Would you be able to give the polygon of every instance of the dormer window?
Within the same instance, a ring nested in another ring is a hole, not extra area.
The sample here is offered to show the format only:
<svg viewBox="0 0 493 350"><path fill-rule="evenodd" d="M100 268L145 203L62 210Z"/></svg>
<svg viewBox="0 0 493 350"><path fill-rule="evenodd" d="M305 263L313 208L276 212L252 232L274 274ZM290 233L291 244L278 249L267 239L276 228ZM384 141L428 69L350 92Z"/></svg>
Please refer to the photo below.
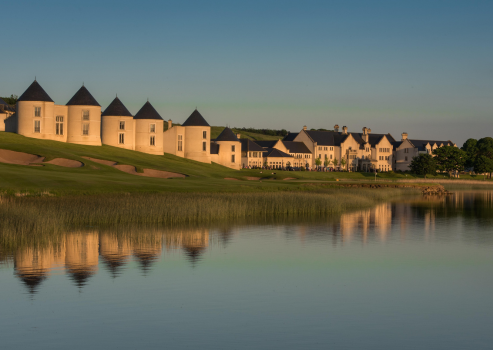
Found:
<svg viewBox="0 0 493 350"><path fill-rule="evenodd" d="M34 116L37 117L41 117L41 107L34 107Z"/></svg>
<svg viewBox="0 0 493 350"><path fill-rule="evenodd" d="M87 121L89 121L90 117L89 119L89 110L83 110L82 113L82 120Z"/></svg>

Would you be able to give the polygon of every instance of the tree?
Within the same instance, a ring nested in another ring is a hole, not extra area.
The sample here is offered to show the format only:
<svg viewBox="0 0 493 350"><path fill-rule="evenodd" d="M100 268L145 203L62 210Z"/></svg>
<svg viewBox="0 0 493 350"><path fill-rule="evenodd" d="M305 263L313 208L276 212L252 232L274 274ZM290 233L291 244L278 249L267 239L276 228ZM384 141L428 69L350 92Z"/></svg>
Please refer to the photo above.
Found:
<svg viewBox="0 0 493 350"><path fill-rule="evenodd" d="M291 168L291 163L288 161L286 164L286 168L289 169Z"/></svg>
<svg viewBox="0 0 493 350"><path fill-rule="evenodd" d="M341 158L341 165L344 170L345 168L345 166L347 162L346 162L345 158Z"/></svg>
<svg viewBox="0 0 493 350"><path fill-rule="evenodd" d="M493 173L493 159L489 158L488 157L484 155L480 155L475 159L474 168L474 169L477 174L486 173L490 173L490 177L491 177L491 173Z"/></svg>
<svg viewBox="0 0 493 350"><path fill-rule="evenodd" d="M338 166L338 159L336 158L335 157L332 163L333 163L335 168L336 167Z"/></svg>
<svg viewBox="0 0 493 350"><path fill-rule="evenodd" d="M17 95L11 94L11 96L9 97L2 97L3 100L8 104L13 106L14 105L17 103L18 97Z"/></svg>
<svg viewBox="0 0 493 350"><path fill-rule="evenodd" d="M475 161L478 155L478 149L477 145L478 141L475 139L470 138L465 142L461 148L462 150L466 152L467 156L466 163L465 161L465 166L466 168L470 168L474 166Z"/></svg>
<svg viewBox="0 0 493 350"><path fill-rule="evenodd" d="M320 158L316 158L315 163L317 166L318 168L322 163Z"/></svg>
<svg viewBox="0 0 493 350"><path fill-rule="evenodd" d="M418 175L424 175L425 179L427 174L433 175L436 174L437 168L437 164L435 158L429 154L420 154L413 158L410 164L410 168L412 172Z"/></svg>
<svg viewBox="0 0 493 350"><path fill-rule="evenodd" d="M449 176L453 171L459 171L463 170L465 162L467 158L466 152L456 147L452 146L444 146L434 150L433 152L439 170L448 172Z"/></svg>
<svg viewBox="0 0 493 350"><path fill-rule="evenodd" d="M324 165L326 168L329 164L330 166L330 159L329 161L326 157L324 161Z"/></svg>
<svg viewBox="0 0 493 350"><path fill-rule="evenodd" d="M490 137L486 137L481 139L477 142L478 154L478 158L482 156L483 156L489 159L489 160L493 160L493 138ZM485 162L489 164L484 158L483 160L479 162L482 164ZM490 171L485 171L490 173L490 177L491 179L491 174L493 171L489 170ZM487 165L486 168L490 168ZM476 169L475 167L475 171L477 172Z"/></svg>

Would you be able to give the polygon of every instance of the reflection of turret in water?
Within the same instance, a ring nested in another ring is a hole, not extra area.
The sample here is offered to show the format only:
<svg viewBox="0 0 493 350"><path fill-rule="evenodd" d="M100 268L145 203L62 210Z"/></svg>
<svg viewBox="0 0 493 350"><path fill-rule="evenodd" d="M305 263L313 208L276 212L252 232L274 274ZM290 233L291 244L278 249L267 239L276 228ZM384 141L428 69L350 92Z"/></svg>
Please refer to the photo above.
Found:
<svg viewBox="0 0 493 350"><path fill-rule="evenodd" d="M83 287L87 282L88 278L95 274L98 269L99 241L98 233L67 233L65 237L66 252L65 259L65 265L71 279L75 282L78 287Z"/></svg>
<svg viewBox="0 0 493 350"><path fill-rule="evenodd" d="M162 250L162 239L161 235L147 235L143 234L143 235L139 237L132 241L132 253L139 263L142 270L145 275L150 269L153 263L158 260L161 254Z"/></svg>
<svg viewBox="0 0 493 350"><path fill-rule="evenodd" d="M121 239L114 235L107 234L103 235L102 233L99 238L99 246L100 254L106 266L111 273L114 278L120 274L120 270L128 261L131 254L131 248L130 243L128 239Z"/></svg>
<svg viewBox="0 0 493 350"><path fill-rule="evenodd" d="M199 230L192 232L184 233L182 237L183 237L182 245L185 252L191 262L193 267L200 259L202 254L206 249L209 245L209 234L208 230Z"/></svg>
<svg viewBox="0 0 493 350"><path fill-rule="evenodd" d="M382 242L386 239L387 234L390 229L392 221L392 205L389 203L385 203L377 206L371 209L363 210L341 215L340 222L340 229L342 241L351 241L353 235L355 231L361 232L363 242L366 242L369 230L373 225L375 231L379 232Z"/></svg>
<svg viewBox="0 0 493 350"><path fill-rule="evenodd" d="M64 251L63 247L57 246L56 247L42 248L27 248L17 251L14 256L14 269L15 273L27 287L30 294L35 294L42 281L46 279L49 276L51 269L57 266L63 265L64 257Z"/></svg>

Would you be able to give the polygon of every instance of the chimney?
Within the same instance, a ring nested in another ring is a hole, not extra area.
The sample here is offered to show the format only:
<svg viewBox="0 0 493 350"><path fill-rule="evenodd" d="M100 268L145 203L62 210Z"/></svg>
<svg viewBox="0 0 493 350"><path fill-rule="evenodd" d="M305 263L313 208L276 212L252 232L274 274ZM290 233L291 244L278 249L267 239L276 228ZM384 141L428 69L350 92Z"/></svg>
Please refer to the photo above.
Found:
<svg viewBox="0 0 493 350"><path fill-rule="evenodd" d="M348 131L348 130L347 126L343 126L342 131L343 129L342 134L347 135Z"/></svg>
<svg viewBox="0 0 493 350"><path fill-rule="evenodd" d="M172 128L172 121L170 118L168 121L168 130Z"/></svg>
<svg viewBox="0 0 493 350"><path fill-rule="evenodd" d="M363 133L362 138L365 143L368 143L369 141L369 131L372 131L366 127L365 127L362 129Z"/></svg>
<svg viewBox="0 0 493 350"><path fill-rule="evenodd" d="M239 140L241 135L241 134L236 134L236 136Z"/></svg>
<svg viewBox="0 0 493 350"><path fill-rule="evenodd" d="M305 126L307 125L303 126L303 130L307 130L307 126Z"/></svg>
<svg viewBox="0 0 493 350"><path fill-rule="evenodd" d="M403 141L407 139L408 138L408 134L405 132L403 132L402 135L402 140L400 141Z"/></svg>
<svg viewBox="0 0 493 350"><path fill-rule="evenodd" d="M337 132L339 132L339 126L337 123L334 127L334 131Z"/></svg>

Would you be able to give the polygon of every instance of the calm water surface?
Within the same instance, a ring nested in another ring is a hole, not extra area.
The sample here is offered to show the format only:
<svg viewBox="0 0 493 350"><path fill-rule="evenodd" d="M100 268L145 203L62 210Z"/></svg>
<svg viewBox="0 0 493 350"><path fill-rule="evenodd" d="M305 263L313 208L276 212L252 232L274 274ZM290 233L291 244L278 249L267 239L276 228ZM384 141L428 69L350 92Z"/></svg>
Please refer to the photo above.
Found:
<svg viewBox="0 0 493 350"><path fill-rule="evenodd" d="M138 229L122 233L92 228L66 233L60 240L49 246L27 244L14 251L3 250L0 256L0 346L5 349L140 349L144 348L217 349L317 349L325 348L354 349L493 349L493 192L458 193L447 198L383 204L371 209L347 214L332 221L294 225L247 226L173 230Z"/></svg>

